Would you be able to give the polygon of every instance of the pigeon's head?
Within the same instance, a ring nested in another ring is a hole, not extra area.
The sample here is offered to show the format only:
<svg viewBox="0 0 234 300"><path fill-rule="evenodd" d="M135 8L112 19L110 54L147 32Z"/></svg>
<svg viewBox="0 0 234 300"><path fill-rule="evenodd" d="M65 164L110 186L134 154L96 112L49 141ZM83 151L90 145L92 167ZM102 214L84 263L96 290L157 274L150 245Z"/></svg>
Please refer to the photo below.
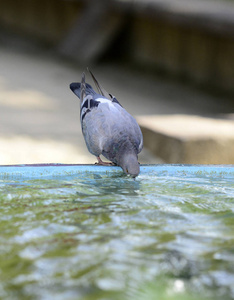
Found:
<svg viewBox="0 0 234 300"><path fill-rule="evenodd" d="M120 166L127 175L129 175L134 178L139 175L140 169L137 156L135 153L130 153L132 154L127 154L123 155L121 160L119 164Z"/></svg>

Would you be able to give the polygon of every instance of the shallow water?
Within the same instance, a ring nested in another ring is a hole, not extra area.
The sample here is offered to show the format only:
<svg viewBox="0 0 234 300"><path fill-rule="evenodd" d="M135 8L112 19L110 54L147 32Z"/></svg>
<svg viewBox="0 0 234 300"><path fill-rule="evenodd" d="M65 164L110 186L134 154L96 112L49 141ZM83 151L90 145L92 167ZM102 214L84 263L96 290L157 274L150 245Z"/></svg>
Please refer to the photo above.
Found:
<svg viewBox="0 0 234 300"><path fill-rule="evenodd" d="M181 173L169 174L165 171L142 173L136 180L123 176L121 172L109 173L84 173L62 176L50 176L46 178L31 178L5 179L0 181L0 268L0 298L5 299L93 299L206 299L234 299L234 175L206 174L199 172L195 174Z"/></svg>

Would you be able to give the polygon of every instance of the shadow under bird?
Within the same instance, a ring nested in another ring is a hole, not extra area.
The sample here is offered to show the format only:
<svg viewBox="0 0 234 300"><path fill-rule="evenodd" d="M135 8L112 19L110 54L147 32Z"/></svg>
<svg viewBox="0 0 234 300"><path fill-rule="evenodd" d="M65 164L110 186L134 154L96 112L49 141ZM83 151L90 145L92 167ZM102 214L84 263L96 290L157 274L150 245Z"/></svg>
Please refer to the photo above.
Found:
<svg viewBox="0 0 234 300"><path fill-rule="evenodd" d="M90 153L96 156L100 165L110 165L111 163L103 162L99 156L102 155L115 164L121 167L126 174L130 174L134 178L139 174L140 170L138 159L138 155L141 151L143 147L143 138L141 130L135 119L125 110L115 97L103 89L96 79L91 71L89 70L98 91L98 93L95 92L91 85L85 82L85 73L83 73L81 83L71 83L70 88L80 100L80 116L82 132L88 149Z"/></svg>

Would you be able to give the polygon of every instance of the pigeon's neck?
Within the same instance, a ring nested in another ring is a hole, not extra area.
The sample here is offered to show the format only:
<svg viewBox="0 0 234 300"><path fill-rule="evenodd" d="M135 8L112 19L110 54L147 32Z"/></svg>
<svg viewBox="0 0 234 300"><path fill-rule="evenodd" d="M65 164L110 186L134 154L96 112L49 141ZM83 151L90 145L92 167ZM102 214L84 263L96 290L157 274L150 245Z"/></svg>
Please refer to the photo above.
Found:
<svg viewBox="0 0 234 300"><path fill-rule="evenodd" d="M135 151L131 150L133 151L120 151L120 153L122 153L119 157L119 162L122 163L127 159L125 158L136 158L137 160L137 155Z"/></svg>
<svg viewBox="0 0 234 300"><path fill-rule="evenodd" d="M118 156L118 160L120 164L120 165L125 163L127 157L128 158L132 160L134 159L137 160L137 151L132 143L127 139L126 139L124 143L122 143L121 147L119 149Z"/></svg>

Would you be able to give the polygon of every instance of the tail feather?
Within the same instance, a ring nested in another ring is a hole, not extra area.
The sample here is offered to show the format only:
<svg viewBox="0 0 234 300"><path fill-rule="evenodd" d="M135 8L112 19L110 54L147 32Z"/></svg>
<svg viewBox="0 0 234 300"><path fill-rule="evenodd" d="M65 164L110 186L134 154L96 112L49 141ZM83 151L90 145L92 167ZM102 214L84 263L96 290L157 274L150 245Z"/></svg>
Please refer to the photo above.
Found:
<svg viewBox="0 0 234 300"><path fill-rule="evenodd" d="M86 87L85 78L85 74L83 71L82 76L80 88L80 104L81 106L86 95Z"/></svg>
<svg viewBox="0 0 234 300"><path fill-rule="evenodd" d="M93 90L92 86L86 83L85 82L85 74L83 71L82 76L81 83L77 82L74 82L70 84L70 88L73 92L80 100L80 104L82 107L82 104L86 96L89 95L95 96L97 93Z"/></svg>
<svg viewBox="0 0 234 300"><path fill-rule="evenodd" d="M80 100L80 107L82 107L83 102L86 96L89 95L93 96L94 98L97 94L98 95L94 90L91 85L85 82L85 72L83 72L82 75L81 81L80 83L76 82L74 82L70 84L70 88L74 93ZM98 90L98 93L103 96L110 100L111 100L111 98L107 91L104 90L98 82L90 70L89 71L90 73Z"/></svg>
<svg viewBox="0 0 234 300"><path fill-rule="evenodd" d="M94 82L96 86L99 93L103 96L110 100L112 100L108 92L101 86L97 80L94 75L88 67L87 69L91 75Z"/></svg>

